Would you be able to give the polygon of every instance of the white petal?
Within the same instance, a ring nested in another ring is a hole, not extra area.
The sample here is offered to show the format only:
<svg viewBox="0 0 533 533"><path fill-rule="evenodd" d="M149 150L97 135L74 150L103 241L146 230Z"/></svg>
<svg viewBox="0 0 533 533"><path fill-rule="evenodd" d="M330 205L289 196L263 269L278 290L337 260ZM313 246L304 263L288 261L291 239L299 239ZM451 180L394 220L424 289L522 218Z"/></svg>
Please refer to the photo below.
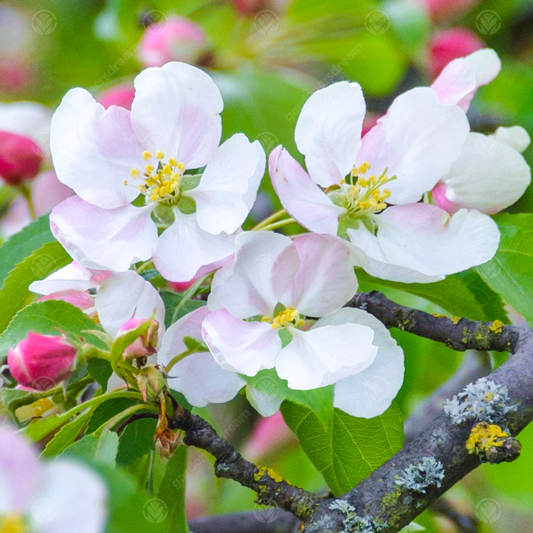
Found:
<svg viewBox="0 0 533 533"><path fill-rule="evenodd" d="M516 202L525 191L531 180L531 170L521 154L513 148L499 141L495 137L483 135L479 133L470 133L460 157L452 166L447 175L442 178L442 182L446 185L446 198L459 208L476 209L484 213L492 214L502 210Z"/></svg>
<svg viewBox="0 0 533 533"><path fill-rule="evenodd" d="M249 231L239 234L236 238L236 248L233 266L217 272L208 301L208 305L211 310L225 308L235 315L241 318L248 318L259 314L265 316L271 315L275 307L287 289L300 264L297 251L289 238L280 234L262 231L256 232ZM219 278L223 277L223 283Z"/></svg>
<svg viewBox="0 0 533 533"><path fill-rule="evenodd" d="M378 352L372 364L359 373L340 380L335 385L334 406L356 417L370 418L380 415L388 408L400 389L403 382L404 370L404 357L403 352L384 325L374 317L363 310L346 308L326 317L319 322L324 325L331 325L347 323L361 324L370 327L374 332L373 344L378 347Z"/></svg>
<svg viewBox="0 0 533 533"><path fill-rule="evenodd" d="M112 336L116 336L121 325L132 318L148 319L154 314L159 326L158 332L160 340L163 336L165 319L165 306L159 294L152 284L145 280L138 274L132 271L112 274L104 281L98 290L95 302L97 314L104 329Z"/></svg>
<svg viewBox="0 0 533 533"><path fill-rule="evenodd" d="M41 148L45 154L49 152L50 128L52 113L48 108L35 102L22 101L8 103L0 102L0 130L14 133L32 138Z"/></svg>
<svg viewBox="0 0 533 533"><path fill-rule="evenodd" d="M40 533L93 533L104 533L107 518L107 506L106 502L108 494L107 488L102 479L94 472L84 465L68 459L58 459L45 466L45 471L40 498L36 500L36 504L30 517L33 527Z"/></svg>
<svg viewBox="0 0 533 533"><path fill-rule="evenodd" d="M321 317L339 309L352 298L357 289L358 285L348 243L340 238L327 235L308 234L296 238L293 242L297 249L300 260L300 268L294 277L287 293L283 298L282 302L294 307L303 315L315 317Z"/></svg>
<svg viewBox="0 0 533 533"><path fill-rule="evenodd" d="M250 376L255 376L260 370L274 368L275 359L281 348L281 341L277 332L271 325L265 322L246 322L236 317L224 309L219 309L207 316L203 323L203 337L218 364L229 371L238 372Z"/></svg>
<svg viewBox="0 0 533 533"><path fill-rule="evenodd" d="M348 175L354 166L357 153L361 144L361 130L366 108L361 88L357 83L344 82L339 82L317 91L304 104L296 126L295 139L299 150L305 157L307 169L314 182L324 187L337 184Z"/></svg>
<svg viewBox="0 0 533 533"><path fill-rule="evenodd" d="M176 157L179 162L183 162L187 169L199 168L207 164L216 151L221 138L221 124L220 113L223 108L222 96L212 79L203 71L186 63L171 62L160 68L147 68L136 77L134 82L136 94L132 106L132 123L138 136L146 147L154 153L161 149L167 157Z"/></svg>
<svg viewBox="0 0 533 533"><path fill-rule="evenodd" d="M140 208L129 205L112 209L104 209L83 201L79 196L69 198L54 208L50 216L51 228L53 234L77 262L89 267L95 264L103 268L118 271L127 270L133 263L149 259L152 255L152 247L157 238L157 227L150 217L155 204ZM87 265L86 259L92 263Z"/></svg>
<svg viewBox="0 0 533 533"><path fill-rule="evenodd" d="M490 217L474 210L468 211L463 209L452 216L435 206L426 204L407 204L407 205L388 208L376 218L379 226L377 237L372 236L360 228L356 230L348 230L350 240L362 250L382 262L413 270L429 277L443 276L462 271L485 262L493 257L497 249L500 236L497 225ZM409 277L408 279L393 279L393 281L418 282ZM370 271L371 275L378 275Z"/></svg>
<svg viewBox="0 0 533 533"><path fill-rule="evenodd" d="M497 128L494 135L498 141L505 143L521 153L529 146L531 139L527 131L522 126L513 126L511 127L501 127Z"/></svg>
<svg viewBox="0 0 533 533"><path fill-rule="evenodd" d="M319 320L312 329L304 333L294 328L290 328L293 338L289 344L281 350L276 360L276 369L280 378L287 380L290 388L300 390L307 390L326 386L355 373L360 372L372 364L378 350L372 343L374 333L371 328L354 324L327 325L322 328Z"/></svg>
<svg viewBox="0 0 533 533"><path fill-rule="evenodd" d="M30 284L29 289L37 294L48 295L56 292L69 291L83 291L95 288L99 285L98 281L93 277L93 271L75 262L73 262L68 265L58 270L43 280L34 282Z"/></svg>
<svg viewBox="0 0 533 533"><path fill-rule="evenodd" d="M185 215L175 208L174 212L176 219L174 223L164 231L155 244L153 256L154 264L165 279L176 282L183 282L192 280L201 267L218 262L233 254L235 247L235 236L222 233L218 235L213 235L200 229L197 223L195 214Z"/></svg>
<svg viewBox="0 0 533 533"><path fill-rule="evenodd" d="M41 471L41 466L38 460L38 455L30 443L8 426L4 425L0 427L0 515L23 511L28 505L37 487Z"/></svg>
<svg viewBox="0 0 533 533"><path fill-rule="evenodd" d="M205 169L199 185L195 189L188 191L187 195L195 199L197 221L201 229L212 234L218 234L222 232L231 233L235 232L245 220L253 204L259 183L264 172L265 162L265 154L259 142L250 143L244 134L236 134L221 145Z"/></svg>
<svg viewBox="0 0 533 533"><path fill-rule="evenodd" d="M269 160L269 171L273 186L282 204L291 216L307 229L317 233L328 233L336 236L338 225L338 219L346 210L332 203L326 195L313 181L300 165L286 150L280 146L271 152Z"/></svg>
<svg viewBox="0 0 533 533"><path fill-rule="evenodd" d="M284 398L279 398L274 395L268 394L268 392L258 389L248 384L246 387L246 398L259 414L264 417L269 417L275 414L279 409Z"/></svg>
<svg viewBox="0 0 533 533"><path fill-rule="evenodd" d="M72 189L87 202L106 208L112 208L127 205L137 197L139 192L136 187L124 185L124 181L130 179L130 170L144 164L142 157L143 148L131 126L130 113L126 109L113 105L107 110L93 99L89 92L78 87L67 93L53 116L50 142L55 171L59 180Z"/></svg>
<svg viewBox="0 0 533 533"><path fill-rule="evenodd" d="M439 94L441 102L449 104L456 104L466 112L476 92L479 87L487 84L497 76L501 68L501 62L495 51L491 49L483 49L475 52L464 58L459 58L450 62L442 71L431 87Z"/></svg>
<svg viewBox="0 0 533 533"><path fill-rule="evenodd" d="M373 129L365 135L357 163L370 162L370 175L381 175L385 170L388 177L396 176L395 180L385 185L392 193L388 203L399 204L418 201L424 193L432 189L441 177L448 172L452 164L459 156L469 131L468 121L464 113L454 105L441 105L435 92L428 88L415 88L397 97L392 104L386 114Z"/></svg>

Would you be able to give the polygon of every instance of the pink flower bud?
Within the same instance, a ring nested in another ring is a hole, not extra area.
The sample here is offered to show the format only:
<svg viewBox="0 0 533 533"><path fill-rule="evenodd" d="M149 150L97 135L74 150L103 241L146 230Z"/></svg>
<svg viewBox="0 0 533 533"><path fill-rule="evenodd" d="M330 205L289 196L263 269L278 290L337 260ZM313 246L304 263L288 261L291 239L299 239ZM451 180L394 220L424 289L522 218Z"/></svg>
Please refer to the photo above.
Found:
<svg viewBox="0 0 533 533"><path fill-rule="evenodd" d="M126 348L123 354L124 358L130 358L147 357L156 353L156 348L158 341L158 331L159 325L157 321L153 320L146 333L137 338L135 341ZM119 335L133 329L148 321L145 319L133 318L124 323L118 330Z"/></svg>
<svg viewBox="0 0 533 533"><path fill-rule="evenodd" d="M292 444L297 445L297 440L286 424L280 412L279 411L272 416L267 418L260 418L256 423L254 427L250 438L246 446L246 456L256 460L276 452L281 449L287 450Z"/></svg>
<svg viewBox="0 0 533 533"><path fill-rule="evenodd" d="M18 185L22 182L34 178L38 173L44 158L44 155L40 147L30 138L22 135L5 131L0 131L0 175L8 185Z"/></svg>
<svg viewBox="0 0 533 533"><path fill-rule="evenodd" d="M452 28L436 33L432 38L430 42L430 69L432 77L436 77L447 64L454 59L467 56L476 51L485 47L485 43L471 30L467 28Z"/></svg>
<svg viewBox="0 0 533 533"><path fill-rule="evenodd" d="M168 284L170 288L174 291L179 292L183 292L187 290L196 282L198 278L193 279L187 282L169 282Z"/></svg>
<svg viewBox="0 0 533 533"><path fill-rule="evenodd" d="M72 372L77 352L76 348L71 345L61 336L49 336L29 332L28 336L13 349L9 349L7 360L10 372L20 385L39 390L47 390L68 377Z"/></svg>
<svg viewBox="0 0 533 533"><path fill-rule="evenodd" d="M465 13L478 4L481 0L417 0L426 7L434 21L440 21L453 19L459 15Z"/></svg>
<svg viewBox="0 0 533 533"><path fill-rule="evenodd" d="M195 64L206 50L207 42L205 34L201 27L186 18L174 16L149 26L146 30L139 44L138 51L140 61L147 67L159 67L170 61L180 61Z"/></svg>
<svg viewBox="0 0 533 533"><path fill-rule="evenodd" d="M99 103L103 105L107 110L112 104L130 110L135 94L134 88L129 85L124 84L111 87L101 93L98 99Z"/></svg>
<svg viewBox="0 0 533 533"><path fill-rule="evenodd" d="M455 213L462 207L455 204L448 199L446 193L447 188L445 184L440 182L432 189L432 196L433 200L438 207L446 211L451 214Z"/></svg>

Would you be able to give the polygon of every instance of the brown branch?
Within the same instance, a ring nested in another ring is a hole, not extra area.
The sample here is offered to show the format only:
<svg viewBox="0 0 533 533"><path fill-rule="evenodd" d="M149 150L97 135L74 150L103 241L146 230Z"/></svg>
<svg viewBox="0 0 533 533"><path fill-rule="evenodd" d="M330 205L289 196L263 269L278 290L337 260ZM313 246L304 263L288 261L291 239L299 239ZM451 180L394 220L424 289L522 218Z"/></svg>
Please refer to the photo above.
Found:
<svg viewBox="0 0 533 533"><path fill-rule="evenodd" d="M259 510L250 512L209 517L197 518L188 522L192 533L289 533L297 530L298 524L301 522L291 514L280 509L265 511Z"/></svg>
<svg viewBox="0 0 533 533"><path fill-rule="evenodd" d="M275 506L290 512L299 519L306 519L318 504L320 500L311 493L290 484L274 472L268 469L259 467L244 459L229 443L219 436L209 423L197 415L180 406L176 410L175 416L169 420L169 428L174 429L180 429L186 432L184 443L189 446L194 446L205 450L215 458L215 473L216 477L230 478L251 489L257 493L257 502L263 505Z"/></svg>

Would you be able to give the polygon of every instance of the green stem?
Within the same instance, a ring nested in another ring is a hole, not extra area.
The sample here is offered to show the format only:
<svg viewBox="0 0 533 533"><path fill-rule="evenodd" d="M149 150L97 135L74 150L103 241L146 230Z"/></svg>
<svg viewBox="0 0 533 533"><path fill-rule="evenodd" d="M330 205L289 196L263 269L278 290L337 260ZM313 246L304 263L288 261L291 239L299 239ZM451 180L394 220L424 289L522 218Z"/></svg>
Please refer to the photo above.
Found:
<svg viewBox="0 0 533 533"><path fill-rule="evenodd" d="M32 220L36 220L37 216L33 202L31 198L31 192L29 188L25 185L20 185L19 188L20 191L24 197L26 199Z"/></svg>
<svg viewBox="0 0 533 533"><path fill-rule="evenodd" d="M202 351L208 351L206 350L195 350L191 351L187 350L187 351L181 353L172 358L165 368L165 373L168 374L173 367L180 361L184 359L186 357L195 353L198 353Z"/></svg>
<svg viewBox="0 0 533 533"><path fill-rule="evenodd" d="M146 270L152 268L154 268L154 265L152 260L148 260L139 266L136 270L137 274L140 274Z"/></svg>
<svg viewBox="0 0 533 533"><path fill-rule="evenodd" d="M262 231L268 231L276 229L297 222L292 218L288 218L290 219L281 220L281 221L270 224L261 228Z"/></svg>
<svg viewBox="0 0 533 533"><path fill-rule="evenodd" d="M270 224L274 222L283 216L287 214L287 210L283 209L279 211L275 213L274 213L260 222L255 226L252 229L252 231L256 231L261 229L269 224Z"/></svg>
<svg viewBox="0 0 533 533"><path fill-rule="evenodd" d="M154 491L154 471L155 455L154 450L150 451L150 457L149 468L147 484L147 491L150 496L152 496Z"/></svg>

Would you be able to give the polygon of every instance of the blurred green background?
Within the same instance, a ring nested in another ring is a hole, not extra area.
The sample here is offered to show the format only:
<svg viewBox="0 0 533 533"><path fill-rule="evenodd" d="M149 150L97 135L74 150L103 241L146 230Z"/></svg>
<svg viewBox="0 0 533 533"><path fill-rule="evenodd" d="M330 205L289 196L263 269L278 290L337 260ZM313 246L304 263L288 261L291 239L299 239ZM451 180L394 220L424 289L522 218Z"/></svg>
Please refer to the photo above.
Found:
<svg viewBox="0 0 533 533"><path fill-rule="evenodd" d="M489 133L499 126L521 125L533 134L533 0L404 1L372 2L361 0L303 0L267 2L212 0L42 0L0 1L0 102L33 100L54 108L67 90L78 85L90 89L96 97L117 84L130 84L142 67L138 45L143 35L177 15L189 18L203 28L207 40L194 59L211 73L224 95L225 109L222 115L225 139L240 130L251 139L259 139L268 153L280 143L301 160L294 142L294 129L301 106L313 91L344 78L361 83L372 118L384 112L396 94L414 86L431 84L443 55L458 55L467 40L438 41L452 28L461 28L470 39L495 49L502 59L503 68L496 80L479 91L469 112L473 130ZM522 457L514 463L479 468L450 492L451 507L458 513L479 518L479 531L495 533L531 533L533 525L533 427L519 437L523 445ZM402 333L394 333L406 353L406 380L396 403L408 417L416 405L451 375L464 356L440 345ZM191 453L189 500L191 514L211 514L256 509L251 492L230 481L214 479L208 459L196 452ZM323 479L295 443L261 459L293 482L313 491L323 487ZM249 408L242 397L233 403L203 413L221 429ZM417 521L431 532L468 532L443 515L427 511ZM401 291L385 288L385 292L399 302L434 312L444 311L434 304ZM232 442L244 446L254 415L227 435ZM276 206L267 175L264 182L263 206L259 206L257 217ZM533 212L533 187L522 198L509 212ZM530 165L533 161L533 150L530 146L524 154ZM180 59L178 46L175 59Z"/></svg>

